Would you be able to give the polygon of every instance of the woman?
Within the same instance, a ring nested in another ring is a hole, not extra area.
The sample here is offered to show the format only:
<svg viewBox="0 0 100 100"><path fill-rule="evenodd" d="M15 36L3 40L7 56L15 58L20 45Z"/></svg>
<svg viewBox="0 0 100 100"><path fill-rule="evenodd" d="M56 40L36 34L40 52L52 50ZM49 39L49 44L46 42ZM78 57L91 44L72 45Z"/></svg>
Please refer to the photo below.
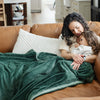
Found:
<svg viewBox="0 0 100 100"><path fill-rule="evenodd" d="M62 31L62 37L64 41L62 43L60 47L61 56L65 58L66 59L73 59L74 61L72 65L75 65L76 66L76 70L84 61L84 59L85 58L81 57L81 55L77 54L75 54L68 52L69 47L73 44L73 43L78 41L78 39L82 32L90 30L89 29L88 24L86 22L83 17L79 14L74 12L75 13L72 13L66 16L66 18L64 20ZM94 63L95 59L96 59L96 55L89 55L91 56L87 56L85 59L85 61L90 63Z"/></svg>

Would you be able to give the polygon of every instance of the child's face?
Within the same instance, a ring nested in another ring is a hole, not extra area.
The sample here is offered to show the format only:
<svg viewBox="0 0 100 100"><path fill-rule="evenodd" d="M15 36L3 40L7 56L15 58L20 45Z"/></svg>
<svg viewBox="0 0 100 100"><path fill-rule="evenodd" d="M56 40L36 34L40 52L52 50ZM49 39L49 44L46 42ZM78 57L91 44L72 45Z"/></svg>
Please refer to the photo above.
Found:
<svg viewBox="0 0 100 100"><path fill-rule="evenodd" d="M79 45L83 45L88 46L88 44L84 36L81 35L79 38Z"/></svg>

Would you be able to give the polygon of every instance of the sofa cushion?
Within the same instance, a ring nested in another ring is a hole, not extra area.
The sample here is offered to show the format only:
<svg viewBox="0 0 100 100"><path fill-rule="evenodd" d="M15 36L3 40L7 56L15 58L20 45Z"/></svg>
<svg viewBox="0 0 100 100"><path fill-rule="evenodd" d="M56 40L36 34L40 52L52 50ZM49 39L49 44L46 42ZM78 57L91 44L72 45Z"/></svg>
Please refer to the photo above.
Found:
<svg viewBox="0 0 100 100"><path fill-rule="evenodd" d="M15 44L14 48L12 52L15 53L19 53L23 54L27 52L32 49L36 51L37 52L46 52L50 53L57 54L59 55L60 53L59 49L59 45L61 41L60 39L46 37L33 34L30 33L21 29L20 28L19 35Z"/></svg>
<svg viewBox="0 0 100 100"><path fill-rule="evenodd" d="M89 22L89 27L91 31L94 31L97 35L98 41L100 45L100 22L94 21L89 21L88 24Z"/></svg>
<svg viewBox="0 0 100 100"><path fill-rule="evenodd" d="M100 35L100 22L95 21L91 21L90 20L89 25L90 30L94 31L99 37Z"/></svg>
<svg viewBox="0 0 100 100"><path fill-rule="evenodd" d="M16 42L19 31L20 28L26 30L26 31L30 31L30 26L28 25L23 25L21 26L9 26L3 27L5 26L0 27L0 52L4 52L3 53L7 52L11 52L15 43Z"/></svg>
<svg viewBox="0 0 100 100"><path fill-rule="evenodd" d="M63 98L57 99L60 100L100 100L100 96L96 96L98 97L73 97Z"/></svg>
<svg viewBox="0 0 100 100"><path fill-rule="evenodd" d="M67 98L71 97L76 97L80 98L83 97L87 97L92 98L89 100L93 100L91 99L95 100L99 100L98 99L93 99L92 97L96 97L100 96L100 84L96 81L94 80L92 83L82 84L77 85L72 87L68 87L57 91L51 93L45 94L36 98L35 100L60 100L58 99L63 100L60 98L66 98L66 99L67 100ZM82 99L77 99L80 100ZM72 99L74 100L74 98ZM70 100L69 98L68 100ZM77 100L76 98L75 100Z"/></svg>
<svg viewBox="0 0 100 100"><path fill-rule="evenodd" d="M52 23L48 24L34 24L31 29L31 33L32 33L43 36L48 37L54 38L58 38L61 33L62 27L63 24L61 23L56 23L50 24Z"/></svg>

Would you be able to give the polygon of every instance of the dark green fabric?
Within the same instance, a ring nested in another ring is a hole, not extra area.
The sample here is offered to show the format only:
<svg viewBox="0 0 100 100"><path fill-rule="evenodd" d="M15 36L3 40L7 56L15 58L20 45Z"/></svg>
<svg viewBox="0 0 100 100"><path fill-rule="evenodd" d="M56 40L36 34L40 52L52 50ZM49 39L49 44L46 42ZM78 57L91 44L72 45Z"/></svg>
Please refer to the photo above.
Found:
<svg viewBox="0 0 100 100"><path fill-rule="evenodd" d="M32 50L31 49L28 53L24 54L3 53L0 53L0 100L34 100L34 98L43 94L58 90L63 88L76 85L82 83L92 82L92 81L94 77L94 72L92 68L91 64L85 62L80 66L79 70L73 70L71 64L74 61L68 60L66 60L63 58L50 53L41 52L39 54Z"/></svg>

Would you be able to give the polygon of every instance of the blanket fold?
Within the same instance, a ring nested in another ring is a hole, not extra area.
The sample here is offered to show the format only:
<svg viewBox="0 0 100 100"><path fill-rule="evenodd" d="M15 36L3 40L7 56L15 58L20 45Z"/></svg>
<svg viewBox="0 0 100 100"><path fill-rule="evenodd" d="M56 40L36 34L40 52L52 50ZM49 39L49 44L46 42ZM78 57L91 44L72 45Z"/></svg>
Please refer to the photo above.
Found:
<svg viewBox="0 0 100 100"><path fill-rule="evenodd" d="M94 77L94 72L92 67L90 63L85 62L80 66L79 70L73 70L72 65L71 67L72 60L67 60L54 54L44 52L38 53L37 53L33 50L31 50L25 54L4 53L0 53L0 100L33 100L37 97L46 93L52 92L57 90L65 88L65 87L74 86L78 84L90 82L92 82L92 81Z"/></svg>

